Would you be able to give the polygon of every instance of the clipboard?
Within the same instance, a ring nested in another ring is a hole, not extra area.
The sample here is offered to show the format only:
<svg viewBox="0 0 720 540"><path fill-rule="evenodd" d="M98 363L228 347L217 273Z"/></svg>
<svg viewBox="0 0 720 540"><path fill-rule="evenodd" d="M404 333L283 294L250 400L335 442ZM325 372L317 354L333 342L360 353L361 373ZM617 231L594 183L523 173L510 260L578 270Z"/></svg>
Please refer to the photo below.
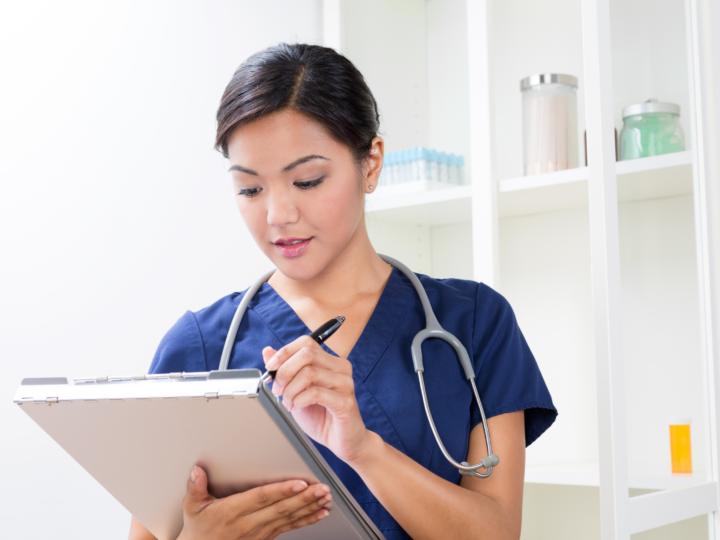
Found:
<svg viewBox="0 0 720 540"><path fill-rule="evenodd" d="M260 485L291 479L303 479L309 483L322 482L329 486L333 496L328 517L313 525L283 534L289 540L385 540L383 536L334 473L312 442L262 381L259 369L236 370L67 380L63 378L24 379L13 400L23 410L151 532L160 540L176 540L183 526L181 503L191 468L198 463L207 471L210 493L219 497L247 490Z"/></svg>

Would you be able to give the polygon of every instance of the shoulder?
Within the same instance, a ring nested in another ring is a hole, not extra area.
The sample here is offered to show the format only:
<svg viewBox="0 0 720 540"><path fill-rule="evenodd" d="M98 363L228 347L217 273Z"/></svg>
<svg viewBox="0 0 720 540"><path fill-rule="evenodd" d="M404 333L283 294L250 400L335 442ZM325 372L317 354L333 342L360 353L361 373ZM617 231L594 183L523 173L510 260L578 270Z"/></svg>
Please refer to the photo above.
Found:
<svg viewBox="0 0 720 540"><path fill-rule="evenodd" d="M472 348L481 357L477 359L481 363L488 352L497 350L510 342L514 342L519 346L525 345L512 308L505 297L486 284L470 280L458 279L437 279L422 275L418 276L443 327L447 320L448 328L465 334L468 343L472 343Z"/></svg>
<svg viewBox="0 0 720 540"><path fill-rule="evenodd" d="M476 318L481 317L474 322L485 323L512 315L512 309L505 297L484 283L470 280L452 278L448 279L437 279L421 274L416 274L427 293L433 307L440 306L474 313Z"/></svg>
<svg viewBox="0 0 720 540"><path fill-rule="evenodd" d="M515 337L519 332L513 310L505 297L484 283L461 279L437 279L421 274L416 274L425 290L438 319L444 327L454 333L462 334L462 339L471 344L474 350L485 350L491 345L502 340Z"/></svg>
<svg viewBox="0 0 720 540"><path fill-rule="evenodd" d="M244 293L236 292L223 297L210 305L197 311L186 311L167 332L161 340L150 367L150 373L187 372L208 371L207 359L208 355L213 353L218 341L224 340L224 335L218 340L218 334L227 331L235 311Z"/></svg>
<svg viewBox="0 0 720 540"><path fill-rule="evenodd" d="M229 325L239 304L246 291L232 293L221 298L208 306L193 312L189 312L195 319L201 331L218 327L225 327Z"/></svg>

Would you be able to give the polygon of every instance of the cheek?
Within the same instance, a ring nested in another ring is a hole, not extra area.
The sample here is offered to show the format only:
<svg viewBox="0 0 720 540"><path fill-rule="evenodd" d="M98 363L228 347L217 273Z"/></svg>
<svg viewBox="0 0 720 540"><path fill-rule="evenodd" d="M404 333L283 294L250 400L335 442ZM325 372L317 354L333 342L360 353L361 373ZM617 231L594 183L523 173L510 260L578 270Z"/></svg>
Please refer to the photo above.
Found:
<svg viewBox="0 0 720 540"><path fill-rule="evenodd" d="M321 207L319 207L312 213L316 218L318 224L322 223L324 230L331 232L335 236L346 236L354 231L361 215L364 210L364 195L353 181L349 189L345 184L342 189L329 191L322 201Z"/></svg>
<svg viewBox="0 0 720 540"><path fill-rule="evenodd" d="M262 236L267 224L265 209L262 205L252 204L240 197L236 196L236 204L243 220L250 233L256 240Z"/></svg>

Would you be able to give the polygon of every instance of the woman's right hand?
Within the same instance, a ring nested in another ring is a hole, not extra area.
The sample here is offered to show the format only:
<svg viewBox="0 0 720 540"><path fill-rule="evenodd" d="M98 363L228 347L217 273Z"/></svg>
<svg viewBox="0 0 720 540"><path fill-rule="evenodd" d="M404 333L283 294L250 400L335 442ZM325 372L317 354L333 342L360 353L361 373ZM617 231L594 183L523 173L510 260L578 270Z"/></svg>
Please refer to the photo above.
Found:
<svg viewBox="0 0 720 540"><path fill-rule="evenodd" d="M320 484L309 485L301 480L293 480L269 484L224 498L215 498L208 493L206 472L200 467L195 466L187 483L187 491L183 501L184 526L178 540L197 540L209 538L221 540L237 540L241 539L258 540L273 539L282 533L316 523L328 515L329 511L324 506L328 504L332 497L327 486Z"/></svg>

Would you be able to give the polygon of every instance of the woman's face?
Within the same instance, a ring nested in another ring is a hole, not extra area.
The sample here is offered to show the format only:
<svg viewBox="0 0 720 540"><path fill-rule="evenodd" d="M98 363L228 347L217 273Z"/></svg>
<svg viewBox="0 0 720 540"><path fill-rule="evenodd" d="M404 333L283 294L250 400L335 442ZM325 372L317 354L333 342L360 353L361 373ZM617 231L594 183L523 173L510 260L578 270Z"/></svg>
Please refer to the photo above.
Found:
<svg viewBox="0 0 720 540"><path fill-rule="evenodd" d="M349 148L331 137L323 126L302 113L287 108L235 129L228 140L228 155L237 205L246 224L258 245L283 274L291 279L303 281L314 278L332 263L356 238L359 231L364 232L364 196L365 190Z"/></svg>

